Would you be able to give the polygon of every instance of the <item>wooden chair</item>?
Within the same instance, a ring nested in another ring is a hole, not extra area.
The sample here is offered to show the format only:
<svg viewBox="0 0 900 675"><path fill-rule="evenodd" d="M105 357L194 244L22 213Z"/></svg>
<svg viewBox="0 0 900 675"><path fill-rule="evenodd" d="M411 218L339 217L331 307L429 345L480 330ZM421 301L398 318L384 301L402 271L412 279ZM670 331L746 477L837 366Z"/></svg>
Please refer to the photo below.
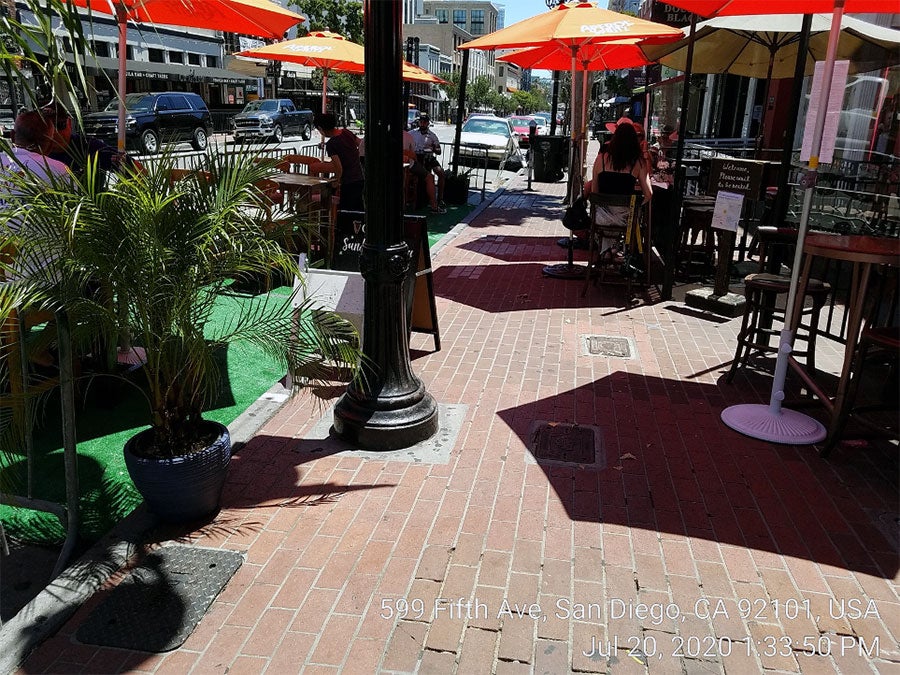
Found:
<svg viewBox="0 0 900 675"><path fill-rule="evenodd" d="M643 258L644 247L640 230L640 194L624 195L592 192L589 196L591 225L588 236L588 266L582 293L583 298L596 274L595 283L608 283L607 274L612 273L614 283L624 284L626 288L626 301L630 302L632 284L644 265Z"/></svg>
<svg viewBox="0 0 900 675"><path fill-rule="evenodd" d="M192 169L173 168L169 173L169 184L171 188L183 180L196 180L208 184L213 183L213 176L211 172L207 171Z"/></svg>

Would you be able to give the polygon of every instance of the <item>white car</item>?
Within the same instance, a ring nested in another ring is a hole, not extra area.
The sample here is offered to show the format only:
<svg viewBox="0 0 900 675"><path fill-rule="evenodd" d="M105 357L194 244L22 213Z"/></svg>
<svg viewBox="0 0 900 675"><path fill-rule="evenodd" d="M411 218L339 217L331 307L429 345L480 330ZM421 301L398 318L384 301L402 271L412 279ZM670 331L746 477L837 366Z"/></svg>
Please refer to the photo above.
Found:
<svg viewBox="0 0 900 675"><path fill-rule="evenodd" d="M459 156L460 163L478 166L482 166L486 155L489 164L497 164L502 167L511 158L519 158L518 139L508 119L485 115L472 115L464 123L461 130Z"/></svg>

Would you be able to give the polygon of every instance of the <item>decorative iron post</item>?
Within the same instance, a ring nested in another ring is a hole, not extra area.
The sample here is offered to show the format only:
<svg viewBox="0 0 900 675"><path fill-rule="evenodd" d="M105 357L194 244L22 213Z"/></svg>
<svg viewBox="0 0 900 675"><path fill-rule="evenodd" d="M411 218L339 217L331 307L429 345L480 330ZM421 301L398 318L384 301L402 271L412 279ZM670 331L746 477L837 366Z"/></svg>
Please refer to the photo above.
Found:
<svg viewBox="0 0 900 675"><path fill-rule="evenodd" d="M367 115L366 120L366 232L360 259L360 268L365 284L365 301L363 327L364 376L354 381L335 406L334 429L342 438L370 450L392 450L411 446L434 435L438 429L438 410L435 401L412 371L409 355L404 285L411 282L409 275L412 253L403 236L403 177L402 132L406 117L402 104L401 34L401 0L364 0L364 11Z"/></svg>

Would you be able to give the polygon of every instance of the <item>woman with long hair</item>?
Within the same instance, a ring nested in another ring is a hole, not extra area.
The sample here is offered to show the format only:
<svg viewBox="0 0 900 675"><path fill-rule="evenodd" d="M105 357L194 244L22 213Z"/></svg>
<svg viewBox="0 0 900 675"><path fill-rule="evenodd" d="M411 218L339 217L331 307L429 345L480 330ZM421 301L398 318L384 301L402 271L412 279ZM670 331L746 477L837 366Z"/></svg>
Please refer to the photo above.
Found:
<svg viewBox="0 0 900 675"><path fill-rule="evenodd" d="M650 168L635 127L630 120L620 120L610 141L602 146L594 162L590 184L592 192L614 194L631 194L638 188L643 192L643 204L649 203L652 197L652 189L650 181Z"/></svg>

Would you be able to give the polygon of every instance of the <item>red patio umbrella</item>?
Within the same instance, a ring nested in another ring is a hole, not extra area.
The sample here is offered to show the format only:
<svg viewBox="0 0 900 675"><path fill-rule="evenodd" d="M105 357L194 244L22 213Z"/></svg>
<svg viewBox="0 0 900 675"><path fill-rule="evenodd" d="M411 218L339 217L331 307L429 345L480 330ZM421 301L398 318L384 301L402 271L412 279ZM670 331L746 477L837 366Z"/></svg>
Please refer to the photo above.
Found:
<svg viewBox="0 0 900 675"><path fill-rule="evenodd" d="M124 104L126 68L127 21L226 31L270 38L280 39L289 28L305 20L302 16L269 0L72 0L76 6L88 8L92 11L114 15L117 19L119 30L119 62L118 85L119 108L118 131L118 148L121 153L125 148L125 108Z"/></svg>
<svg viewBox="0 0 900 675"><path fill-rule="evenodd" d="M807 415L782 407L789 357L795 337L790 327L795 319L795 305L801 262L819 161L827 109L827 105L820 105L817 110L807 170L808 179L803 181L804 195L784 325L781 336L769 405L741 404L726 408L721 415L723 422L740 433L766 441L787 444L811 444L821 442L828 435L823 425ZM704 16L723 15L758 14L762 10L768 14L791 13L832 13L832 21L820 92L830 92L842 16L845 11L861 13L892 13L898 10L898 0L782 0L778 3L767 3L763 9L758 0L666 0L670 4ZM827 93L819 99L824 103Z"/></svg>

